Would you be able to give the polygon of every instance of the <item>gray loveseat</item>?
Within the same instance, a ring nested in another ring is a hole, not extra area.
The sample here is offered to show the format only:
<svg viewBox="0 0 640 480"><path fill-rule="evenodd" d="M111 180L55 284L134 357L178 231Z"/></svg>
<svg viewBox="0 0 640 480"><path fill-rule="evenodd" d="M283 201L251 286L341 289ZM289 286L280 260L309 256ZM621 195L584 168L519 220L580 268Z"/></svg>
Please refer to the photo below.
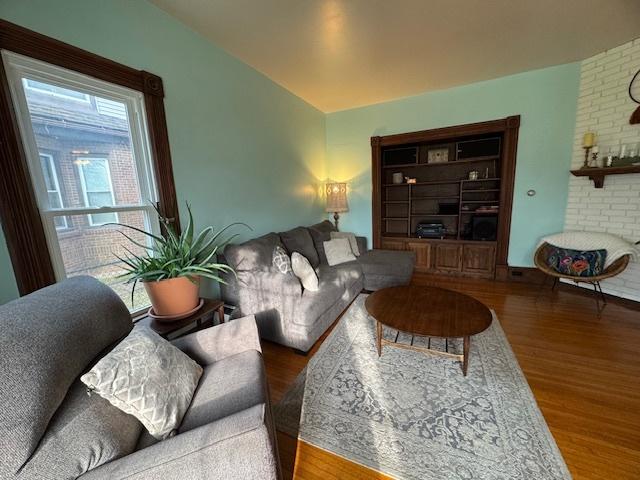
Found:
<svg viewBox="0 0 640 480"><path fill-rule="evenodd" d="M61 479L79 476L83 479L242 479L281 479L277 453L276 440L258 334L254 319L250 317L200 331L177 340L173 343L205 368L191 404L176 435L160 442L154 440L133 416L125 414L97 395L88 396L78 378L133 329L129 313L123 303L111 289L89 277L76 277L44 289L0 307L0 406L0 479ZM100 465L105 459L120 456Z"/></svg>
<svg viewBox="0 0 640 480"><path fill-rule="evenodd" d="M237 307L234 316L254 315L263 338L291 347L298 351L307 352L318 339L363 289L371 291L390 286L408 284L413 273L415 258L413 252L380 250L367 250L365 237L356 237L361 255L355 261L329 267L324 254L323 242L329 240L334 227L331 222L326 221L309 227L298 227L286 232L268 234L241 244L227 246L221 258L236 270L236 276L229 274L224 277L227 284L221 286L224 301ZM282 245L289 253L298 252L305 256L316 270L319 280L319 292L305 291L296 276L281 273L272 266L272 254L276 245Z"/></svg>

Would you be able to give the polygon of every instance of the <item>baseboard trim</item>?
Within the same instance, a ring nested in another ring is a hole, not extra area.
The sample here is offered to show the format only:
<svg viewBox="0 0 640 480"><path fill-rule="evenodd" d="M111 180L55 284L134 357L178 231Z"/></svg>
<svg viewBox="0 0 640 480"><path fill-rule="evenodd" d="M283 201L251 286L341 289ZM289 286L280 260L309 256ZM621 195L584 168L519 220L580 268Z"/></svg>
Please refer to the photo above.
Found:
<svg viewBox="0 0 640 480"><path fill-rule="evenodd" d="M511 267L507 265L496 265L496 280L501 281L536 284L537 285L541 285L544 283L546 275L535 267Z"/></svg>

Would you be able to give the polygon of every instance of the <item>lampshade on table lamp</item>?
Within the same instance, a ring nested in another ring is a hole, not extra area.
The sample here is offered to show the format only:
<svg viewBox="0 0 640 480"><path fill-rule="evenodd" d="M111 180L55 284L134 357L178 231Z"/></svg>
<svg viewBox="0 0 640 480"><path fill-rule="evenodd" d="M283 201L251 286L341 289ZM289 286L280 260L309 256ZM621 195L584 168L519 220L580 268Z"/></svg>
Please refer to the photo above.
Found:
<svg viewBox="0 0 640 480"><path fill-rule="evenodd" d="M346 192L347 192L347 183L329 183L325 185L326 201L326 206L325 211L329 213L333 212L336 229L338 229L339 213L345 212L349 211Z"/></svg>

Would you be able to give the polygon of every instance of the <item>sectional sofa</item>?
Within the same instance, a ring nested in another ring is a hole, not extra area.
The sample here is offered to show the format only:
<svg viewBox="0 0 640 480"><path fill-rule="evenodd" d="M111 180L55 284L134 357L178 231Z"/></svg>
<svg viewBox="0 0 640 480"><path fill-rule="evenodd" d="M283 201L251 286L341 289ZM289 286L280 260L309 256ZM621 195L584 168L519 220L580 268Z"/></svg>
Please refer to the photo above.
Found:
<svg viewBox="0 0 640 480"><path fill-rule="evenodd" d="M234 268L237 275L227 274L223 279L228 283L221 287L222 297L226 303L236 306L233 317L255 315L261 337L291 347L300 352L307 352L320 337L362 290L371 291L390 286L408 284L412 276L415 260L414 252L379 250L367 250L365 237L356 237L360 253L355 261L329 267L324 252L323 242L329 240L331 232L336 230L331 222L325 221L310 227L297 227L285 232L268 234L238 245L228 245L220 259ZM284 247L289 254L297 252L305 256L317 272L319 283L319 291L305 291L295 275L281 273L271 265L274 248L278 245Z"/></svg>
<svg viewBox="0 0 640 480"><path fill-rule="evenodd" d="M276 480L281 478L275 432L259 338L254 319L249 317L193 333L174 341L175 345L203 367L204 371L189 408L176 435L161 441L155 440L134 417L123 412L98 395L87 395L85 386L78 378L133 329L130 313L122 301L109 287L90 277L74 277L0 306L0 381L2 385L0 392L0 479L30 480L76 478L95 480L130 478L142 480L163 479Z"/></svg>

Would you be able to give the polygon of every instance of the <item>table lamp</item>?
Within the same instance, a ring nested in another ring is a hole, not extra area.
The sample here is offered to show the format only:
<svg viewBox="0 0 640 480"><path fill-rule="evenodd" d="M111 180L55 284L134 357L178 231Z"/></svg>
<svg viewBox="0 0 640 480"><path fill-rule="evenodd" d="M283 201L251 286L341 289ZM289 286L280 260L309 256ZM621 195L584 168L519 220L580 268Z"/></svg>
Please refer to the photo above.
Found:
<svg viewBox="0 0 640 480"><path fill-rule="evenodd" d="M334 212L334 219L336 230L338 229L339 213L345 212L349 211L346 194L347 190L347 183L329 183L325 185L326 199L326 206L325 211L329 213Z"/></svg>

